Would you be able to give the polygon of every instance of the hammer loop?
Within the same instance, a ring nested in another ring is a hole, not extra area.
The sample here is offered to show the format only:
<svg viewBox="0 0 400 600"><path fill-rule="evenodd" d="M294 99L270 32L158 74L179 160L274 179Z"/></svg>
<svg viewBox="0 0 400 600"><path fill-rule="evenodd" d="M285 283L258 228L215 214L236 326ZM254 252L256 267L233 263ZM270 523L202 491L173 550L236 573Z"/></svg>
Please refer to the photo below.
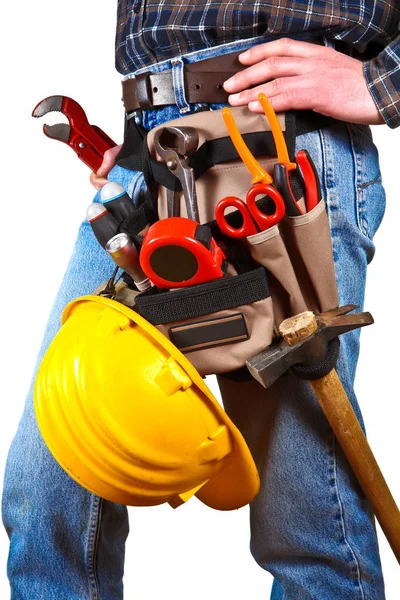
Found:
<svg viewBox="0 0 400 600"><path fill-rule="evenodd" d="M291 367L290 372L298 378L310 381L322 378L335 368L339 356L340 346L340 341L338 337L329 342L326 353L323 359L313 363L305 364L298 364Z"/></svg>

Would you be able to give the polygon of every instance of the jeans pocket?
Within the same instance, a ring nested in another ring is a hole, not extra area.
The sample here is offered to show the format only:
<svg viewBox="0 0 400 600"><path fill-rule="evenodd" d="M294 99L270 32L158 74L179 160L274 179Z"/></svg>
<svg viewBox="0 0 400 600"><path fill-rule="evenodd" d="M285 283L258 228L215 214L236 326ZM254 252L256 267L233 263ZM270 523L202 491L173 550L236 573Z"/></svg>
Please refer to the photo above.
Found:
<svg viewBox="0 0 400 600"><path fill-rule="evenodd" d="M350 124L348 128L353 150L355 169L355 194L356 204L357 224L362 234L372 240L382 221L385 212L386 204L386 196L382 181L380 168L378 151L373 141L371 132L369 126Z"/></svg>

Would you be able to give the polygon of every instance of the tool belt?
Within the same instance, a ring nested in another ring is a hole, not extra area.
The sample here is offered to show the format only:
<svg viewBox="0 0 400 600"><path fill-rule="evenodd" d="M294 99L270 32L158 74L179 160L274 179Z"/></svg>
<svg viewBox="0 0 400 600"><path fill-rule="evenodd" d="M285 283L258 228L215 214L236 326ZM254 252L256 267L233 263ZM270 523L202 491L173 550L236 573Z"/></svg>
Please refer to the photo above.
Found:
<svg viewBox="0 0 400 600"><path fill-rule="evenodd" d="M215 219L215 209L220 199L231 195L244 199L250 185L251 175L237 153L226 130L220 110L199 112L165 123L147 133L131 120L127 122L124 144L117 161L122 167L143 171L149 191L138 199L135 212L121 224L120 229L130 235L139 249L149 227L158 220L167 219L167 189L180 193L180 216L188 216L180 184L156 152L154 142L158 130L167 127L194 127L199 134L199 145L190 162L194 170L200 225L206 225L217 244L223 248L226 259L223 277L195 285L176 289L161 289L156 286L147 291L135 294L134 309L156 327L180 349L202 375L232 372L242 368L249 359L270 345L277 332L277 328L284 319L306 310L318 313L338 306L338 300L328 219L323 200L309 212L294 217L286 216L278 225L238 240L223 234ZM246 107L232 109L232 113L245 142L264 169L271 174L277 160L275 146L268 122L264 115L251 113ZM296 135L321 125L322 121L312 114L312 120L297 120L293 112L278 115L290 156L294 157ZM300 179L292 174L291 184L299 204L304 207L304 192ZM226 217L232 224L242 221L236 210ZM116 298L132 306L132 295ZM268 198L262 198L259 202L268 211ZM129 287L136 288L128 275L125 280Z"/></svg>

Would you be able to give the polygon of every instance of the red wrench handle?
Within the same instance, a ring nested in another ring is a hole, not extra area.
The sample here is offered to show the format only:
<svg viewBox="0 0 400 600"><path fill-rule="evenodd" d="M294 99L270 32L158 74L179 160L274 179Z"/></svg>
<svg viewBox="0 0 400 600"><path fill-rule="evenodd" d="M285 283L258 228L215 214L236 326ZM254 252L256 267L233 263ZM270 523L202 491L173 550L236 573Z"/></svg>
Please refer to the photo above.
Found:
<svg viewBox="0 0 400 600"><path fill-rule="evenodd" d="M89 123L85 112L79 104L74 100L65 96L62 105L62 112L69 120L71 130L68 143L82 161L93 171L97 172L103 160L104 153L109 149L117 145L109 136L98 127Z"/></svg>

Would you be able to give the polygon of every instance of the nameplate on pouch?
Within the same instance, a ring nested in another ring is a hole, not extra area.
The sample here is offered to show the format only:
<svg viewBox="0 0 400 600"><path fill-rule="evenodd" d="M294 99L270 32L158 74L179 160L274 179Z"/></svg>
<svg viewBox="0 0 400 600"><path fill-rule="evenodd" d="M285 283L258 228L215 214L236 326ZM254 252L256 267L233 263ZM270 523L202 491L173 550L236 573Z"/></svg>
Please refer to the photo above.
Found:
<svg viewBox="0 0 400 600"><path fill-rule="evenodd" d="M207 320L192 322L170 328L169 332L171 340L180 351L185 353L243 341L249 339L248 333L243 313L236 313L231 315Z"/></svg>

